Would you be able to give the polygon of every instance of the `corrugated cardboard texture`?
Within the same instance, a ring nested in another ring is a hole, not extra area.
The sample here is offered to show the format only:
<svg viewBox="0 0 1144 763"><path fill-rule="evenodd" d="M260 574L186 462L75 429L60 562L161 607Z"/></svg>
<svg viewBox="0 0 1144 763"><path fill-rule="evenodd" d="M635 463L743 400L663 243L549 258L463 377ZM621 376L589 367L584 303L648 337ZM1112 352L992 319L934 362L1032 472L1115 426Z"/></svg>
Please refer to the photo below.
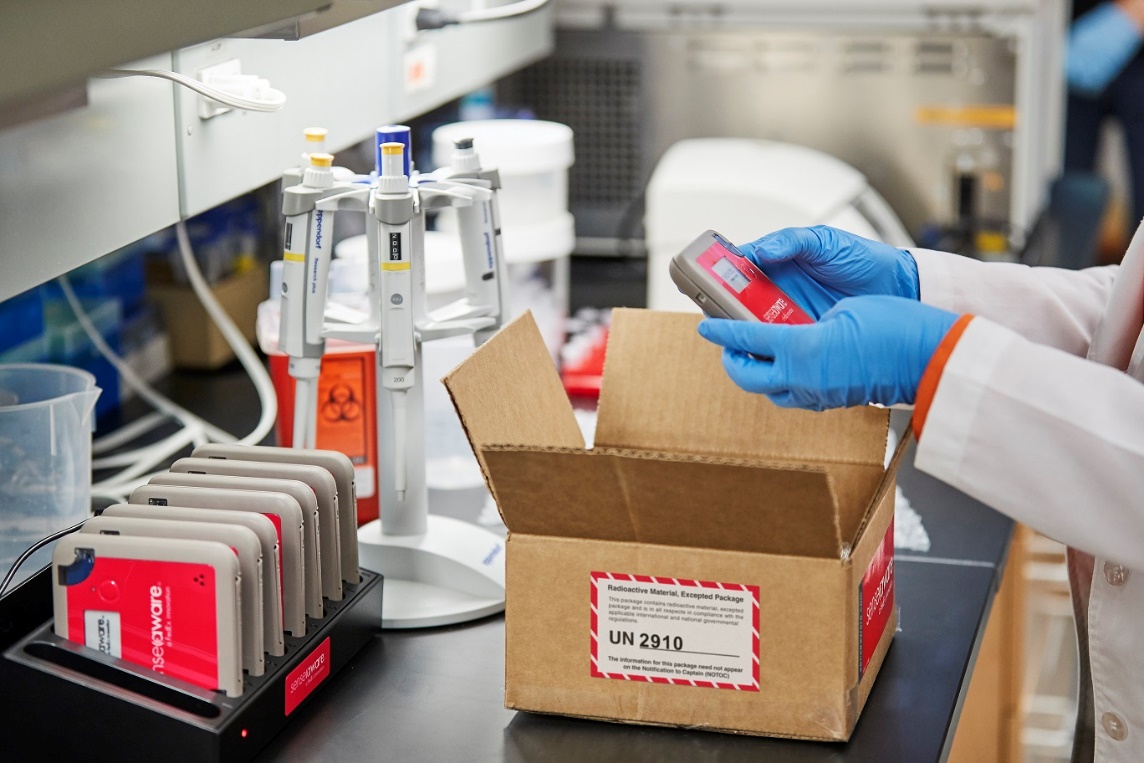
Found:
<svg viewBox="0 0 1144 763"><path fill-rule="evenodd" d="M770 461L777 459L811 462L861 463L882 466L889 411L865 407L818 413L778 408L761 395L749 394L734 385L721 368L721 348L702 339L696 331L699 315L620 309L613 312L595 442L602 446L721 455Z"/></svg>
<svg viewBox="0 0 1144 763"><path fill-rule="evenodd" d="M502 328L493 339L483 344L464 363L442 378L488 482L488 472L480 449L487 444L502 444L547 447L585 448L585 443L560 379L531 313L527 312ZM489 484L490 491L496 496L495 486Z"/></svg>
<svg viewBox="0 0 1144 763"><path fill-rule="evenodd" d="M550 538L513 534L507 543L506 706L515 709L729 731L832 740L847 739L853 727L853 689L840 665L849 658L845 633L857 628L856 613L846 604L851 595L843 565L837 561L712 551L637 544ZM622 681L590 677L590 576L592 570L700 579L759 586L762 591L760 621L760 692L752 692Z"/></svg>
<svg viewBox="0 0 1144 763"><path fill-rule="evenodd" d="M605 450L557 450L539 451L493 448L482 450L506 525L512 532L741 551L840 558L841 538L829 477L820 469L782 465L772 467L732 465L697 459L679 460L642 454L620 454Z"/></svg>
<svg viewBox="0 0 1144 763"><path fill-rule="evenodd" d="M206 312L197 296L189 286L175 285L151 285L148 290L149 299L158 306L168 333L173 364L180 368L215 370L234 359L234 352ZM232 275L211 287L216 298L248 341L254 342L256 335L256 317L258 305L266 296L268 288L268 273L264 266L240 274Z"/></svg>

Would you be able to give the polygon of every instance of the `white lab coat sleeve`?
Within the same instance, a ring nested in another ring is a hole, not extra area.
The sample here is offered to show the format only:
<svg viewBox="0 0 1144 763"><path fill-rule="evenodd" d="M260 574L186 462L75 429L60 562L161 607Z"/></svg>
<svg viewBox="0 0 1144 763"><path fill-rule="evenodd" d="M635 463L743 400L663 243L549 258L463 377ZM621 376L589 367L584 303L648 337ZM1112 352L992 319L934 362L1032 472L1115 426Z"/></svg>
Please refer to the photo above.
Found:
<svg viewBox="0 0 1144 763"><path fill-rule="evenodd" d="M1144 384L1117 370L1030 341L986 319L971 320L944 367L918 442L915 466L1021 522L1061 542L1139 570L1144 568Z"/></svg>
<svg viewBox="0 0 1144 763"><path fill-rule="evenodd" d="M1107 305L1118 270L1117 266L1096 267L1078 271L1004 263L987 263L954 254L921 249L911 249L918 268L921 301L960 314L970 313L983 317L1008 328L1035 342L1060 349L1075 355L1086 355L1095 329Z"/></svg>

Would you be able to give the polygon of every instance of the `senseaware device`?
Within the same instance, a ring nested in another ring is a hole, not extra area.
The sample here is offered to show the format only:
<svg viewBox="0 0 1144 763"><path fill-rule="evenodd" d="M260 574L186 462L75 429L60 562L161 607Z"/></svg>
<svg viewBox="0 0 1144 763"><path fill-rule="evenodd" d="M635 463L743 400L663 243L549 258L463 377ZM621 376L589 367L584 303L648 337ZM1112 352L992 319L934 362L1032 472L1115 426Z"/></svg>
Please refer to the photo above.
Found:
<svg viewBox="0 0 1144 763"><path fill-rule="evenodd" d="M225 544L209 541L115 536L80 533L62 537L54 550L52 570L54 625L56 635L163 674L236 697L242 694L241 603L241 577L238 558Z"/></svg>
<svg viewBox="0 0 1144 763"><path fill-rule="evenodd" d="M261 514L271 521L278 536L284 630L296 636L305 635L307 606L305 592L305 573L302 518L302 511L295 500L283 494L275 493L152 485L144 485L132 491L128 503L153 506L171 506L249 512Z"/></svg>
<svg viewBox="0 0 1144 763"><path fill-rule="evenodd" d="M342 581L340 555L339 511L336 482L328 471L318 466L284 463L273 463L228 459L200 458L184 458L176 461L170 468L171 473L196 473L260 478L297 480L308 485L316 497L319 521L313 523L307 522L307 542L313 544L317 554L310 557L321 562L321 585L317 592L318 604L324 591L331 599L338 600L342 594Z"/></svg>
<svg viewBox="0 0 1144 763"><path fill-rule="evenodd" d="M128 504L116 504L103 509L102 517L128 517L219 524L230 524L247 528L254 532L259 542L263 561L262 572L262 598L264 650L272 656L283 656L284 650L280 553L277 533L273 524L268 518L257 513L221 510Z"/></svg>
<svg viewBox="0 0 1144 763"><path fill-rule="evenodd" d="M690 298L710 317L789 324L809 324L815 321L729 241L713 230L707 230L670 261L669 267L671 278L681 292Z"/></svg>
<svg viewBox="0 0 1144 763"><path fill-rule="evenodd" d="M272 463L290 463L319 466L330 472L336 482L338 501L342 580L355 584L361 581L358 556L356 491L354 463L344 453L328 450L258 446L242 446L217 443L210 443L197 447L191 457L262 461Z"/></svg>
<svg viewBox="0 0 1144 763"><path fill-rule="evenodd" d="M238 559L242 581L242 649L244 669L254 676L262 676L265 669L265 655L263 625L262 550L259 539L253 530L239 525L165 520L153 517L145 518L100 516L89 519L81 528L80 532L99 535L202 540L220 542L230 548Z"/></svg>
<svg viewBox="0 0 1144 763"><path fill-rule="evenodd" d="M321 525L316 496L308 485L296 479L279 479L180 472L171 472L154 475L147 484L282 493L297 501L302 510L305 537L304 542L307 569L320 569L320 576L306 575L306 593L308 610L312 609L324 594L335 601L341 599L336 595L342 592L332 564L322 557L320 550Z"/></svg>

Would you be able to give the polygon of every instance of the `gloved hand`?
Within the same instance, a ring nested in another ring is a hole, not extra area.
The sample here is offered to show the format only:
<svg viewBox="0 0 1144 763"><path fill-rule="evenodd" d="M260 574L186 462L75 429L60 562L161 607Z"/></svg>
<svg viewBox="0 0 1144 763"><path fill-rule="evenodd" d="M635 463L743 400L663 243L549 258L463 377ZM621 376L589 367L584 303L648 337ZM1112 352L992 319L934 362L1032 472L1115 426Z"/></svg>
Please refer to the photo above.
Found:
<svg viewBox="0 0 1144 763"><path fill-rule="evenodd" d="M1139 23L1115 2L1107 2L1082 15L1074 22L1069 33L1066 52L1067 80L1071 89L1085 95L1096 96L1105 90L1140 48L1142 40L1142 30Z"/></svg>
<svg viewBox="0 0 1144 763"><path fill-rule="evenodd" d="M886 405L915 402L922 375L936 349L959 316L906 298L881 296L845 298L813 325L788 325L734 320L706 319L699 324L699 333L705 338L724 347L723 366L732 380L746 391L765 394L778 406L820 410L874 403Z"/></svg>
<svg viewBox="0 0 1144 763"><path fill-rule="evenodd" d="M918 268L912 255L905 251L824 225L808 228L786 228L739 247L769 278L817 320L844 297L877 294L919 299Z"/></svg>

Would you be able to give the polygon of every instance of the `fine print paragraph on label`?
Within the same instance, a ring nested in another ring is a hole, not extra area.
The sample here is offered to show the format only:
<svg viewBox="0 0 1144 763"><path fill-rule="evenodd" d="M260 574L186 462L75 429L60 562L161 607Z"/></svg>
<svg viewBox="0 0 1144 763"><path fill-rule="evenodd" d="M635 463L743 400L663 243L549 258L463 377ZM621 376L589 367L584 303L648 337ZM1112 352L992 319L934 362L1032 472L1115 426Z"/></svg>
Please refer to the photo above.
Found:
<svg viewBox="0 0 1144 763"><path fill-rule="evenodd" d="M602 572L592 572L590 592L591 618L591 675L598 678L671 684L742 691L759 691L759 586Z"/></svg>

